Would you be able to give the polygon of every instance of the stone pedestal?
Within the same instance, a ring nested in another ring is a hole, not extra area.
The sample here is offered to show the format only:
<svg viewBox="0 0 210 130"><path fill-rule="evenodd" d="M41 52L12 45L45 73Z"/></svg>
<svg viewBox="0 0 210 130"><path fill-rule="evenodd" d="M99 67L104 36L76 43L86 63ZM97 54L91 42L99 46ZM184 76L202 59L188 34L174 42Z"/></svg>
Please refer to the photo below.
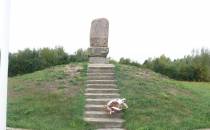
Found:
<svg viewBox="0 0 210 130"><path fill-rule="evenodd" d="M89 62L95 64L100 63L100 64L104 63L108 63L108 59L106 57L109 51L108 44L108 31L109 25L108 20L104 18L99 18L101 19L96 19L92 21L91 25L90 36L90 48L88 48L89 56Z"/></svg>
<svg viewBox="0 0 210 130"><path fill-rule="evenodd" d="M107 58L103 57L90 57L89 59L89 63L96 64L108 64L109 62L109 60Z"/></svg>
<svg viewBox="0 0 210 130"><path fill-rule="evenodd" d="M89 49L88 47L89 56L92 57L106 57L109 51L109 48L107 47L90 47Z"/></svg>

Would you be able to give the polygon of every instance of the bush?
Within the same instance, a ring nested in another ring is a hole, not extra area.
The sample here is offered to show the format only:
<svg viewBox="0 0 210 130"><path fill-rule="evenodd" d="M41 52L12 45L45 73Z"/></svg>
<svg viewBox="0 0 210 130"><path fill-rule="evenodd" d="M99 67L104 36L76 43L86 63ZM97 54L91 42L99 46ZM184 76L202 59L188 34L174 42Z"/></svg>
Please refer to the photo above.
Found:
<svg viewBox="0 0 210 130"><path fill-rule="evenodd" d="M124 64L131 65L139 67L141 66L141 64L135 61L132 61L128 58L122 58L124 57L120 58L119 62L120 64Z"/></svg>
<svg viewBox="0 0 210 130"><path fill-rule="evenodd" d="M69 59L67 59L71 62L84 62L88 61L88 51L87 50L79 49L74 53L75 54L69 55Z"/></svg>
<svg viewBox="0 0 210 130"><path fill-rule="evenodd" d="M9 56L9 70L8 72L9 76L14 76L20 74L30 73L36 71L36 70L40 70L48 67L57 65L66 64L72 62L78 62L87 61L88 59L87 55L87 51L80 49L76 51L74 55L69 55L64 51L63 47L57 47L53 49L47 48L46 48L35 50L36 49L30 50L31 49L26 49L22 51L18 51L17 53L10 53Z"/></svg>
<svg viewBox="0 0 210 130"><path fill-rule="evenodd" d="M143 64L144 67L154 70L154 71L168 76L171 78L173 78L179 80L198 81L210 81L210 51L207 49L202 49L199 51L192 51L192 54L184 57L184 58L171 61L170 58L166 57L163 55L158 58L150 59L152 58L147 59Z"/></svg>

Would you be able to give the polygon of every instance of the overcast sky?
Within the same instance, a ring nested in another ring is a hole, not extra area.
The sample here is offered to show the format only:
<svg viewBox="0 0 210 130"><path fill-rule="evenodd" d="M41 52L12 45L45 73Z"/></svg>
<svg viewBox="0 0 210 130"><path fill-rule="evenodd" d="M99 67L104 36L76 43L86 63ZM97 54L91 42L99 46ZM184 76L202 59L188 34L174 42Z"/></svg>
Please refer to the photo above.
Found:
<svg viewBox="0 0 210 130"><path fill-rule="evenodd" d="M109 41L108 43L110 50L109 56L117 60L121 57L127 57L137 61L142 62L149 57L156 57L164 54L172 59L179 58L191 53L192 48L199 48L203 47L210 48L210 0L196 0L175 0L171 1L167 0L153 0L155 1L146 0L73 0L11 0L10 49L9 47L10 52L16 52L25 48L35 48L63 46L66 52L72 53L78 49L81 48L85 49L89 47L89 36L91 21L96 18L104 17L108 19L110 24L109 33Z"/></svg>

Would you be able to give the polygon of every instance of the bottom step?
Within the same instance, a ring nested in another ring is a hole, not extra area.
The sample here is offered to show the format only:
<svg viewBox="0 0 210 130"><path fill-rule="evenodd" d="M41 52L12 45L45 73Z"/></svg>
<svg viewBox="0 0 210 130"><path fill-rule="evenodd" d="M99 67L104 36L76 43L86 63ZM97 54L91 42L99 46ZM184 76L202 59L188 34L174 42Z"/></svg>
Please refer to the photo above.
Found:
<svg viewBox="0 0 210 130"><path fill-rule="evenodd" d="M122 128L98 128L100 129L95 129L98 130L126 130Z"/></svg>
<svg viewBox="0 0 210 130"><path fill-rule="evenodd" d="M85 111L85 117L92 118L111 118L109 119L116 118L121 118L122 117L122 113L115 113L111 115L107 112L103 111Z"/></svg>
<svg viewBox="0 0 210 130"><path fill-rule="evenodd" d="M98 128L121 128L123 124L124 120L116 118L111 119L109 118L84 118L84 120L97 127Z"/></svg>

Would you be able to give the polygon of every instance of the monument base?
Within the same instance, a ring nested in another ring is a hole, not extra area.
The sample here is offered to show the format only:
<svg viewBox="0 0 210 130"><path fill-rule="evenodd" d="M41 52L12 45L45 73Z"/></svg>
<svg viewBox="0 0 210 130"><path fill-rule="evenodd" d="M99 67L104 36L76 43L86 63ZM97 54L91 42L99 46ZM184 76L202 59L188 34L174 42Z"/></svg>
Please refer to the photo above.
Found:
<svg viewBox="0 0 210 130"><path fill-rule="evenodd" d="M109 63L109 60L107 58L103 57L89 57L89 63L96 64L105 64Z"/></svg>
<svg viewBox="0 0 210 130"><path fill-rule="evenodd" d="M88 52L90 57L106 57L109 51L109 48L107 47L90 47L89 49L88 47Z"/></svg>

